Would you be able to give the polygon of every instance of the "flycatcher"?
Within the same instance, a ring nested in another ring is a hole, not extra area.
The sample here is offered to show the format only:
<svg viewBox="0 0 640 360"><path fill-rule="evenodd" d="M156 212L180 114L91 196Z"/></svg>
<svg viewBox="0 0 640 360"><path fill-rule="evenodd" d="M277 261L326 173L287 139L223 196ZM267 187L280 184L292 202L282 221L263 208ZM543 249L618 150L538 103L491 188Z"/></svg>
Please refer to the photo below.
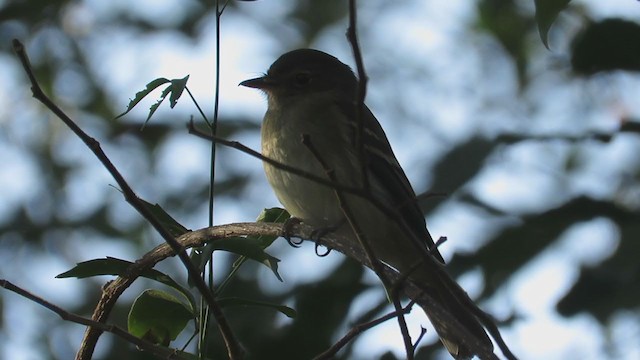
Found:
<svg viewBox="0 0 640 360"><path fill-rule="evenodd" d="M268 107L261 129L262 154L282 163L328 179L328 170L333 173L333 179L343 186L362 188L365 177L362 173L364 168L370 194L368 198L346 193L342 207L333 188L263 163L267 178L277 197L291 215L314 227L321 229L331 228L344 237L357 242L357 238L348 220L353 220L362 231L363 239L369 243L375 258L405 275L437 301L487 348L494 349L483 327L460 298L459 292L464 293L444 270L444 260L436 248L426 226L424 216L418 205L414 191L394 154L387 138L377 119L365 105L362 115L363 129L358 126L356 100L358 81L351 69L333 56L317 50L299 49L285 54L275 61L263 77L243 81L240 85L260 89L267 95ZM446 348L457 359L470 359L474 354L449 330L447 325L430 316L430 309L423 307ZM346 219L344 211L348 207L353 214L353 219ZM384 205L384 210L372 203L371 198Z"/></svg>

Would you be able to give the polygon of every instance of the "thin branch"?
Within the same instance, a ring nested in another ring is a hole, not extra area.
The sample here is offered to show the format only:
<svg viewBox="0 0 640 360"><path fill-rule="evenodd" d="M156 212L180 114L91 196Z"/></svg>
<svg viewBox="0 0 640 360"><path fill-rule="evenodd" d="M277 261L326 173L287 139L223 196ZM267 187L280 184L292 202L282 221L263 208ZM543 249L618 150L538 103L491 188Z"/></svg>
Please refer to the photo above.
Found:
<svg viewBox="0 0 640 360"><path fill-rule="evenodd" d="M294 174L322 185L348 193L367 198L368 194L364 192L359 188L344 185L327 179L296 167L290 166L265 156L258 152L237 141L228 140L219 137L206 134L196 128L194 122L190 121L187 125L189 133L227 147L233 148L262 161L280 170Z"/></svg>
<svg viewBox="0 0 640 360"><path fill-rule="evenodd" d="M349 24L346 35L348 40L351 45L355 60L358 77L358 86L356 91L355 116L355 122L357 126L355 141L359 162L361 174L362 187L365 192L369 192L370 188L367 162L365 154L364 137L364 102L366 95L367 85L368 79L364 68L364 64L357 36L357 11L356 0L349 0Z"/></svg>
<svg viewBox="0 0 640 360"><path fill-rule="evenodd" d="M211 124L203 110L195 98L190 90L186 85L185 89L190 98L191 98L192 102L198 111L198 112L203 119L207 125L212 126L209 124Z"/></svg>
<svg viewBox="0 0 640 360"><path fill-rule="evenodd" d="M346 219L349 223L359 244L364 250L368 260L372 265L372 269L388 289L393 286L385 276L382 265L378 260L368 238L365 236L360 224L356 221L355 216L344 195L340 190L333 189L340 208ZM413 360L413 349L410 336L407 327L404 315L401 311L401 306L397 296L393 296L393 302L395 307L398 312L398 322L403 338L407 352L407 360ZM334 171L324 160L321 154L314 146L309 136L303 133L303 143L310 151L323 168L328 178L333 182L338 182Z"/></svg>
<svg viewBox="0 0 640 360"><path fill-rule="evenodd" d="M213 119L211 123L206 122L209 126L211 135L216 137L219 117L220 79L220 38L221 28L220 26L222 13L226 7L226 2L221 10L219 0L215 0L215 36L216 40L215 47L215 69L214 100ZM209 307L202 303L202 298L198 323L200 327L199 332L198 350L200 358L205 358L208 343L207 339L209 332L208 330L211 316L211 312ZM209 227L214 224L214 207L216 164L217 144L212 141L210 151L210 172L209 177L208 216ZM213 255L212 255L208 262L208 279L209 287L213 289ZM204 279L206 271L203 268L202 276Z"/></svg>
<svg viewBox="0 0 640 360"><path fill-rule="evenodd" d="M303 178L329 187L335 190L358 196L371 202L371 204L395 222L400 225L402 231L413 243L417 251L424 250L423 242L417 236L409 227L407 223L397 211L373 196L367 191L357 187L347 186L341 183L313 174L309 172L280 162L271 158L267 157L237 141L232 141L203 133L196 128L194 122L190 121L187 126L189 133L197 136L240 151L264 162L280 170L297 175ZM425 252L424 260L431 263L435 261L432 257ZM434 266L440 266L440 264Z"/></svg>
<svg viewBox="0 0 640 360"><path fill-rule="evenodd" d="M425 250L420 240L411 230L405 220L396 211L361 189L347 186L324 178L297 168L292 167L265 156L254 150L236 141L231 141L217 137L212 137L197 130L191 121L187 126L190 133L228 147L236 149L271 165L278 169L297 175L314 182L328 186L337 191L355 195L368 200L374 206L399 225L404 234L412 241L417 251ZM443 265L435 260L428 252L424 251L423 264L429 267L430 271L446 280L447 288L460 297L461 304L475 314L485 313L485 318L491 318L472 301L463 289L452 280ZM464 334L469 337L461 340L465 345L478 351L477 355L484 353L493 355L495 357L482 357L487 359L496 358L493 353L483 348L481 343L471 334L463 328L455 318L440 314L438 316L456 324L452 328L461 327L457 334ZM497 339L494 333L490 331L505 356L512 353L498 335ZM421 307L428 306L442 310L432 301L428 301L426 305L417 300ZM419 291L412 296L420 298L421 295Z"/></svg>
<svg viewBox="0 0 640 360"><path fill-rule="evenodd" d="M410 301L406 306L385 315L377 319L364 323L356 325L350 329L347 333L332 346L330 348L313 358L313 360L317 360L332 359L339 351L356 337L367 330L368 330L389 320L409 313L415 303Z"/></svg>
<svg viewBox="0 0 640 360"><path fill-rule="evenodd" d="M357 11L356 0L349 0L349 25L346 35L352 49L354 55L358 77L358 86L356 96L356 123L358 127L356 134L356 144L361 171L363 188L365 192L369 192L369 181L365 154L363 137L364 131L364 119L363 117L368 78L367 77L357 35ZM483 324L494 338L504 355L511 359L516 359L504 342L492 318L478 307L457 284L451 287L454 293L459 291L464 293L463 300L463 304L470 309L472 313L480 319ZM415 239L409 230L410 237L418 251L420 247L420 241ZM408 231L406 222L402 219L396 222L401 225L406 234ZM403 332L408 359L412 353ZM447 239L441 237L430 252L434 250ZM435 266L437 271L445 276L449 276L445 272L443 267ZM424 256L425 263L431 263L432 258L428 256ZM400 329L406 329L406 324L403 328L404 319L398 318L401 323ZM397 309L399 305L394 298L394 303Z"/></svg>
<svg viewBox="0 0 640 360"><path fill-rule="evenodd" d="M210 132L212 136L216 136L217 132L219 111L220 70L220 34L221 30L220 26L222 11L220 8L219 0L215 0L216 21L215 24L216 28L215 33L216 40L215 51L215 75L216 75L214 87L215 87L214 100L213 119L210 125ZM209 226L213 225L213 219L215 180L216 144L217 143L212 142L211 147L210 181L209 192Z"/></svg>
<svg viewBox="0 0 640 360"><path fill-rule="evenodd" d="M559 134L539 135L527 134L505 133L498 136L497 135L496 142L508 144L512 144L524 141L553 141L555 140L571 142L581 142L590 140L608 143L618 135L624 133L631 133L640 134L640 122L627 119L623 120L618 128L612 131L599 131L587 132L583 134L571 135L573 134Z"/></svg>
<svg viewBox="0 0 640 360"><path fill-rule="evenodd" d="M14 39L13 46L15 52L19 58L31 83L31 89L34 97L42 103L59 118L78 136L100 161L120 187L126 199L156 230L175 252L183 263L190 277L211 308L228 350L229 358L233 360L241 359L243 352L213 294L199 275L199 271L191 261L189 257L182 247L170 233L137 196L117 169L103 151L98 141L88 135L43 92L35 76L23 44Z"/></svg>
<svg viewBox="0 0 640 360"><path fill-rule="evenodd" d="M399 297L395 296L391 298L397 313L397 319L403 340L405 348L405 352L408 360L414 360L414 348L411 337L409 333L408 328L405 317L403 312L401 312L402 306Z"/></svg>
<svg viewBox="0 0 640 360"><path fill-rule="evenodd" d="M159 346L136 336L115 325L111 325L96 321L71 313L27 291L4 279L0 279L0 287L4 288L32 301L42 306L55 313L64 320L78 324L99 329L104 332L109 332L133 344L140 349L149 353L158 358L165 359L187 359L179 353L178 350Z"/></svg>

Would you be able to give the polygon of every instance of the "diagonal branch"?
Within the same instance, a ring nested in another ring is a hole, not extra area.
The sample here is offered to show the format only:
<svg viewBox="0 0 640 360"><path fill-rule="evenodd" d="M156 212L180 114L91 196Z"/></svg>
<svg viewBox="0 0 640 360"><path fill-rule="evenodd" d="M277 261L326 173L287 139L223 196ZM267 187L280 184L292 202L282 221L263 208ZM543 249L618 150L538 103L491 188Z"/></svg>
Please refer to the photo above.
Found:
<svg viewBox="0 0 640 360"><path fill-rule="evenodd" d="M96 328L102 331L111 333L133 344L138 348L151 354L158 358L167 359L182 359L187 360L177 350L164 347L157 345L136 336L115 325L111 325L89 319L69 312L49 302L44 299L25 290L4 279L0 279L0 287L4 288L30 300L44 307L60 316L63 320L72 322L78 324Z"/></svg>
<svg viewBox="0 0 640 360"><path fill-rule="evenodd" d="M100 143L86 133L43 92L35 76L23 44L19 41L14 39L13 46L15 52L19 58L31 83L31 89L34 97L42 103L59 118L74 132L96 156L118 184L126 199L156 230L179 257L196 286L209 305L223 337L231 360L240 360L243 356L243 352L211 290L207 286L184 249L138 197L101 148ZM87 357L81 357L79 352L77 359L89 359L91 354Z"/></svg>
<svg viewBox="0 0 640 360"><path fill-rule="evenodd" d="M396 317L410 313L412 306L416 303L411 302L399 310L396 310L381 317L368 322L356 325L350 330L330 348L325 351L312 359L317 360L331 359L345 346L356 337L365 331Z"/></svg>
<svg viewBox="0 0 640 360"><path fill-rule="evenodd" d="M351 46L356 64L356 69L358 77L358 86L356 90L356 103L353 105L356 107L355 116L355 122L357 127L356 136L356 146L359 162L362 179L362 188L369 193L370 187L365 153L364 138L364 111L365 107L364 102L366 95L367 85L368 79L364 67L364 63L361 52L357 35L357 11L356 0L349 0L349 24L346 35Z"/></svg>
<svg viewBox="0 0 640 360"><path fill-rule="evenodd" d="M227 140L219 137L205 134L196 129L192 121L188 125L189 132L197 136L240 151L260 160L278 169L288 172L317 183L325 185L335 190L354 195L368 200L374 206L399 225L404 234L412 241L417 251L423 250L421 243L414 232L412 232L407 223L398 212L388 206L362 189L344 185L291 166L287 165L265 156L239 142ZM458 298L463 306L477 316L495 340L502 353L509 359L516 359L504 341L492 318L476 305L469 297L463 289L459 287L452 278L448 283L448 287ZM423 257L424 264L429 266L432 271L442 278L451 278L443 265L434 259L426 251ZM481 345L473 335L463 329L459 332L469 337L460 340L470 348L481 349ZM423 303L416 301L420 305L435 307L436 311L443 310L430 302ZM420 297L419 287L414 286L417 292L413 296ZM456 319L452 317L450 321L458 323ZM479 351L477 356L488 351ZM361 263L371 267L361 260Z"/></svg>
<svg viewBox="0 0 640 360"><path fill-rule="evenodd" d="M393 284L386 277L383 270L382 263L378 260L369 240L365 235L361 226L356 220L355 216L344 195L340 190L334 189L334 193L337 199L340 208L351 228L358 242L363 249L369 263L372 264L372 268L376 274L381 280L387 289L393 288ZM413 348L403 312L401 310L401 306L397 296L392 296L394 305L396 309L399 326L402 334L407 356L407 360L413 360ZM333 182L338 182L335 174L335 170L329 167L319 151L313 144L311 139L307 134L303 134L303 138L302 142L309 150L320 164L328 177Z"/></svg>

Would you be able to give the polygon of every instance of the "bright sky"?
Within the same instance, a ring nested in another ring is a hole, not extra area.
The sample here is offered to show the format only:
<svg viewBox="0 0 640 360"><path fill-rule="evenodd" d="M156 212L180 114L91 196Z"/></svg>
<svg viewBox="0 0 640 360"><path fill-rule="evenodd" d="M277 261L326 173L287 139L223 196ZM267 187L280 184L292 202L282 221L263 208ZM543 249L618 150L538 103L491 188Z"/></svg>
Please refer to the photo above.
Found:
<svg viewBox="0 0 640 360"><path fill-rule="evenodd" d="M402 164L417 189L428 185L423 169L411 165L436 157L447 145L495 127L496 118L505 127L522 127L521 119L506 119L518 109L486 110L476 118L482 101L468 95L482 92L485 98L508 99L516 96L513 82L505 81L494 87L481 65L480 50L483 38L468 39L454 48L451 41L472 20L474 2L460 0L444 2L407 1L384 13L362 12L361 19L376 15L377 28L361 33L366 65L380 77L371 77L368 103L383 124ZM517 308L526 317L502 334L520 359L600 359L605 357L603 337L596 321L584 315L566 319L554 314L554 305L577 277L576 264L596 263L606 257L618 241L617 231L608 220L598 219L568 230L560 242L513 277L506 289L481 306L498 316L507 314L503 309ZM156 77L179 78L190 75L189 86L196 98L205 103L213 97L215 40L213 20L199 31L204 35L194 44L172 35L137 37L120 28L88 34L85 48L97 58L95 71L104 79L104 86L123 110L131 97ZM564 154L570 150L561 144L541 146L520 145L502 153L471 187L480 197L499 207L520 212L539 209L564 190L604 195L603 182L631 159L619 159L638 146L631 140L621 140L612 147L592 151L609 166L592 170L583 178L577 179L566 189L559 189L553 173L546 171L555 167L540 160L539 151ZM221 92L221 113L242 115L260 121L266 105L263 96L254 90L236 86L241 81L262 73L284 49L282 43L253 20L228 12L223 18ZM0 222L15 205L24 201L38 184L33 184L36 163L20 148L20 141L30 142L28 133L12 140L0 134ZM194 3L178 1L91 1L68 6L68 30L81 32L124 8L143 17L169 22ZM38 351L28 344L39 331L37 318L46 312L21 298L3 296L7 324L21 322L20 330L5 325L7 338L0 337L3 359L38 359ZM434 237L445 233L450 240L444 250L446 258L455 250L472 250L479 245L463 242L487 231L488 226L481 215L455 204L446 206L427 220ZM76 280L51 280L54 275L68 269L69 264L50 256L33 259L33 274L49 273L51 277L25 276L20 284L57 303L72 305L79 286ZM159 177L198 173L206 160L207 145L185 136L176 136L160 150L163 160L156 171ZM313 270L337 265L337 257L317 258L310 247L295 250L295 256L280 264L287 283L310 281L320 276ZM218 223L252 220L256 215L242 210L276 206L277 202L272 193L259 186L237 204L222 199L217 206L226 210L217 218ZM388 348L401 355L404 349L395 321L363 334L355 347L363 357ZM0 125L14 135L21 131L4 109L20 95L13 92L17 82L22 82L21 74L8 60L0 58L0 95ZM69 199L84 197L74 204L92 204L85 196L101 200L105 192L94 188L113 183L104 172L87 170L69 190ZM635 1L573 1L597 16L625 16L638 19L640 8ZM566 122L556 121L563 105L572 104L576 84L573 89L558 89L558 103L541 103L539 131L558 129ZM352 65L349 47L342 35L344 23L320 37L315 47L331 52ZM131 248L104 240L76 255L79 261L105 255L128 258ZM422 82L402 82L404 92L391 92L407 75L393 72L387 76L379 70L407 61L429 78L427 89ZM237 3L243 12L277 18L289 4L286 0ZM612 331L631 340L640 338L640 327L621 316ZM255 160L231 161L236 170L259 173L262 166ZM411 103L410 120L393 127L398 112L396 103ZM465 274L460 282L472 294L483 280L479 274ZM409 326L416 333L427 321L419 310L409 316ZM628 345L618 359L640 359L640 345ZM187 119L194 109L183 99L173 112ZM19 266L9 259L0 263L0 275L7 277ZM247 134L237 140L257 149L260 143L257 134ZM61 81L59 91L74 99L80 90ZM611 121L603 116L590 120L598 127L612 127ZM297 38L293 24L279 24L292 40ZM640 83L627 79L628 93L639 94ZM264 271L265 287L280 286L273 276ZM364 306L379 295L373 291L356 301ZM294 254L283 242L276 245L274 252ZM511 67L490 74L513 77ZM207 224L204 216L187 225L197 227ZM116 149L110 149L116 159L127 157ZM383 57L366 56L394 48ZM40 114L24 114L38 122ZM149 101L135 111L146 112ZM77 148L72 139L62 145ZM189 178L174 178L176 186ZM639 114L638 102L629 110ZM424 45L418 51L414 45L418 40ZM244 159L243 155L232 154L233 159ZM21 105L33 100L20 98ZM499 53L495 63L502 65ZM460 85L469 82L473 89ZM565 19L572 24L578 19Z"/></svg>

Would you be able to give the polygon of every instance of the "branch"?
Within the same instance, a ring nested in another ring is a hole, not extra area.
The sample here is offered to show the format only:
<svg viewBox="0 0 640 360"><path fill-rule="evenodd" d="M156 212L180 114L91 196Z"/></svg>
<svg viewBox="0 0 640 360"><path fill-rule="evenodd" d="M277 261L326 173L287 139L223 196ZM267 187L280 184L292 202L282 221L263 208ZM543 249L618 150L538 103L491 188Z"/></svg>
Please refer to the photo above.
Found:
<svg viewBox="0 0 640 360"><path fill-rule="evenodd" d="M424 247L415 233L411 231L406 221L401 217L399 213L368 193L359 188L347 186L282 163L263 155L239 142L227 140L219 137L205 134L196 129L191 121L188 125L189 133L197 136L240 151L269 164L276 168L299 176L309 180L348 194L352 194L365 199L399 225L404 234L412 241L417 251L424 251ZM424 265L429 266L430 270L447 280L448 288L459 297L462 305L466 307L479 318L482 313L481 320L497 343L503 353L509 359L515 359L503 340L499 332L492 329L497 329L495 324L487 325L492 319L478 307L447 273L443 265L435 260L428 252L424 252ZM486 358L496 358L493 353L482 348L482 344L472 335L461 326L456 319L449 315L447 311L439 308L433 300L424 300L424 303L418 300L422 295L422 291L415 285L404 291L412 298L417 298L416 302L422 307L430 306L442 312L434 317L451 320L445 320L456 323L452 327L457 327L460 331L451 331L456 334L464 334L468 337L460 341L470 348L479 349L478 356L482 353L493 355L493 357L482 357ZM358 261L363 264L370 267L369 263L364 261L361 256ZM408 292L413 291L413 296ZM351 257L350 253L344 253ZM424 298L428 297L425 293Z"/></svg>
<svg viewBox="0 0 640 360"><path fill-rule="evenodd" d="M192 120L187 124L189 133L197 136L240 151L264 162L276 168L326 186L337 191L355 195L368 201L379 210L399 225L405 236L412 241L416 251L423 252L423 258L425 262L436 269L433 271L445 271L439 264L435 264L435 260L424 250L423 240L419 238L409 227L407 223L397 210L385 204L379 199L373 196L365 189L349 186L343 184L314 174L309 172L280 162L271 158L267 157L237 141L233 141L203 133L197 129Z"/></svg>
<svg viewBox="0 0 640 360"><path fill-rule="evenodd" d="M120 187L126 199L156 230L179 257L196 286L209 305L225 342L230 360L240 360L243 356L243 352L213 294L200 275L198 270L192 262L184 249L138 197L101 148L99 142L87 134L43 92L35 76L24 47L22 43L14 38L12 47L19 58L31 83L31 89L34 97L42 103L59 118L78 136L100 161ZM77 359L89 359L90 357L82 357L78 354Z"/></svg>
<svg viewBox="0 0 640 360"><path fill-rule="evenodd" d="M333 188L333 190L341 210L353 231L357 241L363 249L368 261L372 266L373 270L383 283L388 290L395 286L386 278L381 263L377 258L375 253L369 240L365 235L359 223L356 221L355 216L342 191ZM394 305L396 309L398 322L405 346L407 356L407 360L413 360L413 348L410 337L398 297L392 295ZM337 182L334 169L330 168L318 150L313 144L308 134L303 134L303 138L302 142L309 150L320 164L328 177L333 182Z"/></svg>
<svg viewBox="0 0 640 360"><path fill-rule="evenodd" d="M349 0L349 24L346 35L352 49L355 61L358 80L358 85L356 90L355 117L355 121L357 128L355 139L355 143L360 169L362 188L364 192L370 195L370 183L364 141L364 132L365 128L364 119L365 102L368 78L365 71L363 58L361 52L357 35L357 11L356 0ZM401 311L401 305L399 300L396 296L392 296L394 305L398 314L397 319L402 334L407 356L407 360L413 360L414 350L404 317ZM385 279L382 275L378 267L374 262L374 270L384 283ZM352 225L356 236L363 247L368 244L355 232L356 228ZM336 189L336 193L339 199L341 195ZM368 256L371 257L368 250L365 246ZM367 198L374 199L373 195ZM343 212L346 212L343 207Z"/></svg>
<svg viewBox="0 0 640 360"><path fill-rule="evenodd" d="M131 334L120 327L99 322L71 313L23 289L4 279L0 279L0 287L4 288L30 300L46 308L60 316L63 320L72 322L78 324L99 329L104 332L109 332L135 345L142 350L150 353L158 358L167 359L180 359L187 360L176 349L172 349L160 346L147 341Z"/></svg>
<svg viewBox="0 0 640 360"><path fill-rule="evenodd" d="M412 307L415 303L411 302L404 307L387 314L377 319L364 323L356 325L330 348L312 359L317 360L332 359L337 353L339 351L357 336L365 331L391 319L397 317L407 314L411 311Z"/></svg>
<svg viewBox="0 0 640 360"><path fill-rule="evenodd" d="M474 350L481 359L498 359L495 355L470 334L460 323L429 294L404 276L382 263L382 272L391 282L402 284L401 291L414 302L421 306L428 306L432 310L430 314L434 318L450 325L450 331L463 340L464 345ZM94 320L102 322L108 317L119 296L133 283L142 272L153 267L157 263L169 257L176 256L170 245L164 243L151 250L131 266L126 277L119 277L115 280L108 283L104 288L103 295L94 312ZM265 235L266 236L281 236L284 230L282 224L270 223L235 223L205 228L189 232L176 239L183 248L201 247L208 243L228 237ZM344 254L350 258L370 268L372 267L364 251L357 243L332 233L327 233L322 238L322 244ZM315 228L301 223L288 225L286 234L293 237L312 241ZM86 341L89 332L96 331L101 332L90 327L81 346L86 347L95 347L95 342L90 343ZM96 314L100 314L100 318L96 318Z"/></svg>
<svg viewBox="0 0 640 360"><path fill-rule="evenodd" d="M358 86L356 90L356 100L355 123L357 124L356 141L356 146L362 179L363 188L367 193L370 188L364 146L364 109L365 107L364 102L366 95L367 85L368 79L364 68L364 64L357 36L357 19L356 0L349 0L349 24L346 35L348 40L351 45L355 60L358 79Z"/></svg>
<svg viewBox="0 0 640 360"><path fill-rule="evenodd" d="M608 143L618 135L624 133L640 134L640 122L632 120L623 119L620 126L616 129L612 131L596 131L575 135L560 134L538 135L510 133L506 133L499 135L495 141L507 144L512 144L524 141L550 141L557 140L571 142L579 142L591 140Z"/></svg>

